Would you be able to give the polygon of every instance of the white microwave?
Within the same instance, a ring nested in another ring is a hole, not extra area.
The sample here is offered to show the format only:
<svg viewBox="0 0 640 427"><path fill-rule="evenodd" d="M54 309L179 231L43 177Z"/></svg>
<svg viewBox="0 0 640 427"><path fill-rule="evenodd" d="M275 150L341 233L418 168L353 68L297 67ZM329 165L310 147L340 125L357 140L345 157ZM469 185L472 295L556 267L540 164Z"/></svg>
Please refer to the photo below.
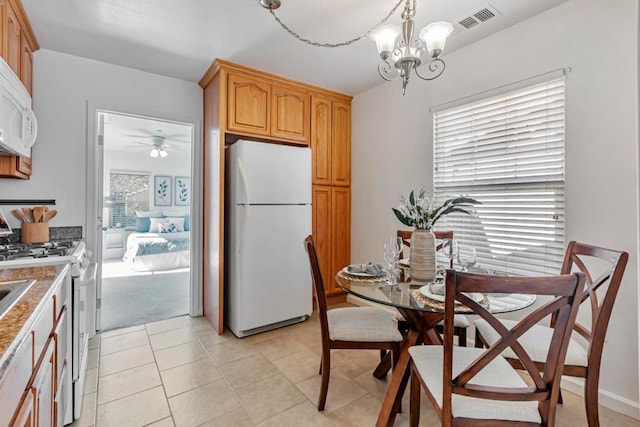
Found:
<svg viewBox="0 0 640 427"><path fill-rule="evenodd" d="M31 107L31 97L18 77L4 60L0 57L0 155L17 155L30 157L30 149L36 140L37 132L37 123L35 115Z"/></svg>

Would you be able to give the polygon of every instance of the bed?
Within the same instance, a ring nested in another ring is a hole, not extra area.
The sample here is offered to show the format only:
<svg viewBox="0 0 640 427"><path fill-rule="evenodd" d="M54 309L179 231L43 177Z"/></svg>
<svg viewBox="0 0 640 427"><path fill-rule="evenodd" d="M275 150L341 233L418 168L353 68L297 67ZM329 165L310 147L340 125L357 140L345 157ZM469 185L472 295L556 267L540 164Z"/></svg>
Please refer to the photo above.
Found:
<svg viewBox="0 0 640 427"><path fill-rule="evenodd" d="M148 232L133 232L127 237L126 250L123 259L126 262L131 263L135 271L149 271L170 270L180 268L189 267L190 263L190 250L189 231L182 232L164 233Z"/></svg>

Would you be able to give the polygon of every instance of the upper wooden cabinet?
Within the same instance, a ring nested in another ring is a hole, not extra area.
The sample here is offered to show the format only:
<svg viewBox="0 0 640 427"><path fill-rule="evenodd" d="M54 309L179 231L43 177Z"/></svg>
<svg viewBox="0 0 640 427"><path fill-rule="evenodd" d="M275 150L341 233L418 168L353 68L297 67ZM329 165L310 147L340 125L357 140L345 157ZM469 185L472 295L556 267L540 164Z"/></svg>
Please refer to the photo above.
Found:
<svg viewBox="0 0 640 427"><path fill-rule="evenodd" d="M311 144L313 152L313 165L312 170L313 184L322 185L328 185L349 186L351 173L351 111L350 102L325 96L313 94L311 98Z"/></svg>
<svg viewBox="0 0 640 427"><path fill-rule="evenodd" d="M0 0L0 40L1 54L4 59L20 79L29 93L33 96L32 88L33 80L33 52L40 49L20 0ZM0 178L6 178L29 179L32 173L32 157L12 156L0 156Z"/></svg>
<svg viewBox="0 0 640 427"><path fill-rule="evenodd" d="M299 141L305 145L308 145L309 126L309 96L306 91L275 84L273 84L271 97L272 101L271 116L271 136L288 140Z"/></svg>
<svg viewBox="0 0 640 427"><path fill-rule="evenodd" d="M271 85L260 80L240 75L230 74L228 80L228 127L229 131L244 132L259 135L270 136L270 117Z"/></svg>

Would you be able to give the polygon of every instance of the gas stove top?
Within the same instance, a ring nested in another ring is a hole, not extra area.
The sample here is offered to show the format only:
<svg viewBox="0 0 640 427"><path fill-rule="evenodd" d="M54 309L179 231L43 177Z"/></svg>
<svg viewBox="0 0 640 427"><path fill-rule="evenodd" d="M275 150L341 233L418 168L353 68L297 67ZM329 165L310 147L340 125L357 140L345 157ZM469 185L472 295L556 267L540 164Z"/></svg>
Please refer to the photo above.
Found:
<svg viewBox="0 0 640 427"><path fill-rule="evenodd" d="M0 261L6 261L17 260L25 258L44 258L51 257L70 256L74 251L76 244L72 241L63 241L61 242L55 242L28 244L20 244L20 243L4 245L0 245Z"/></svg>

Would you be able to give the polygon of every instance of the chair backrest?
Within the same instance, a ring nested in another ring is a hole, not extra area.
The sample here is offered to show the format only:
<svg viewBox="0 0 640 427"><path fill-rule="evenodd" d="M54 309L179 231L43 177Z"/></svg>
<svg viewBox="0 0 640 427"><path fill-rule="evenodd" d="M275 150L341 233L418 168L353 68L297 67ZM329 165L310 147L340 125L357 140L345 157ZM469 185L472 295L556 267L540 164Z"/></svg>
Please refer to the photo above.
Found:
<svg viewBox="0 0 640 427"><path fill-rule="evenodd" d="M411 239L412 231L406 230L397 230L397 237L401 238L403 242L403 245L410 248L411 244ZM447 239L454 239L454 231L433 231L435 238L440 240ZM436 251L441 250L443 246L442 242L436 246ZM404 249L400 255L400 259L404 259ZM452 259L449 267L452 268L453 266L453 259Z"/></svg>
<svg viewBox="0 0 640 427"><path fill-rule="evenodd" d="M327 314L327 303L323 280L315 247L312 236L310 235L305 238L305 248L308 254L313 284L316 297L316 301L318 308L319 317L321 325L321 329L323 344L328 344L329 336Z"/></svg>
<svg viewBox="0 0 640 427"><path fill-rule="evenodd" d="M544 424L555 417L555 408L558 398L562 369L584 286L584 273L578 273L546 277L513 277L470 274L448 269L446 279L445 304L444 347L443 419L451 419L451 395L457 394L486 399L512 401L538 401L538 408ZM453 361L454 305L455 301L467 306L484 319L502 336L453 379ZM465 292L534 294L553 297L550 301L537 308L509 330L480 303L473 301ZM474 385L471 379L504 351L507 347L511 348L533 381L534 386L523 388L510 388ZM525 332L541 320L557 312L552 338L546 358L544 369L540 372L530 356L518 340Z"/></svg>
<svg viewBox="0 0 640 427"><path fill-rule="evenodd" d="M586 283L581 302L589 300L591 312L591 324L589 328L583 324L576 322L573 329L589 342L589 366L599 366L606 333L610 317L628 260L628 252L612 250L572 241L567 246L561 274L567 274L573 271L579 271L585 273ZM603 298L599 300L596 290L602 294ZM596 259L600 262L589 262ZM599 274L594 278L594 272Z"/></svg>

